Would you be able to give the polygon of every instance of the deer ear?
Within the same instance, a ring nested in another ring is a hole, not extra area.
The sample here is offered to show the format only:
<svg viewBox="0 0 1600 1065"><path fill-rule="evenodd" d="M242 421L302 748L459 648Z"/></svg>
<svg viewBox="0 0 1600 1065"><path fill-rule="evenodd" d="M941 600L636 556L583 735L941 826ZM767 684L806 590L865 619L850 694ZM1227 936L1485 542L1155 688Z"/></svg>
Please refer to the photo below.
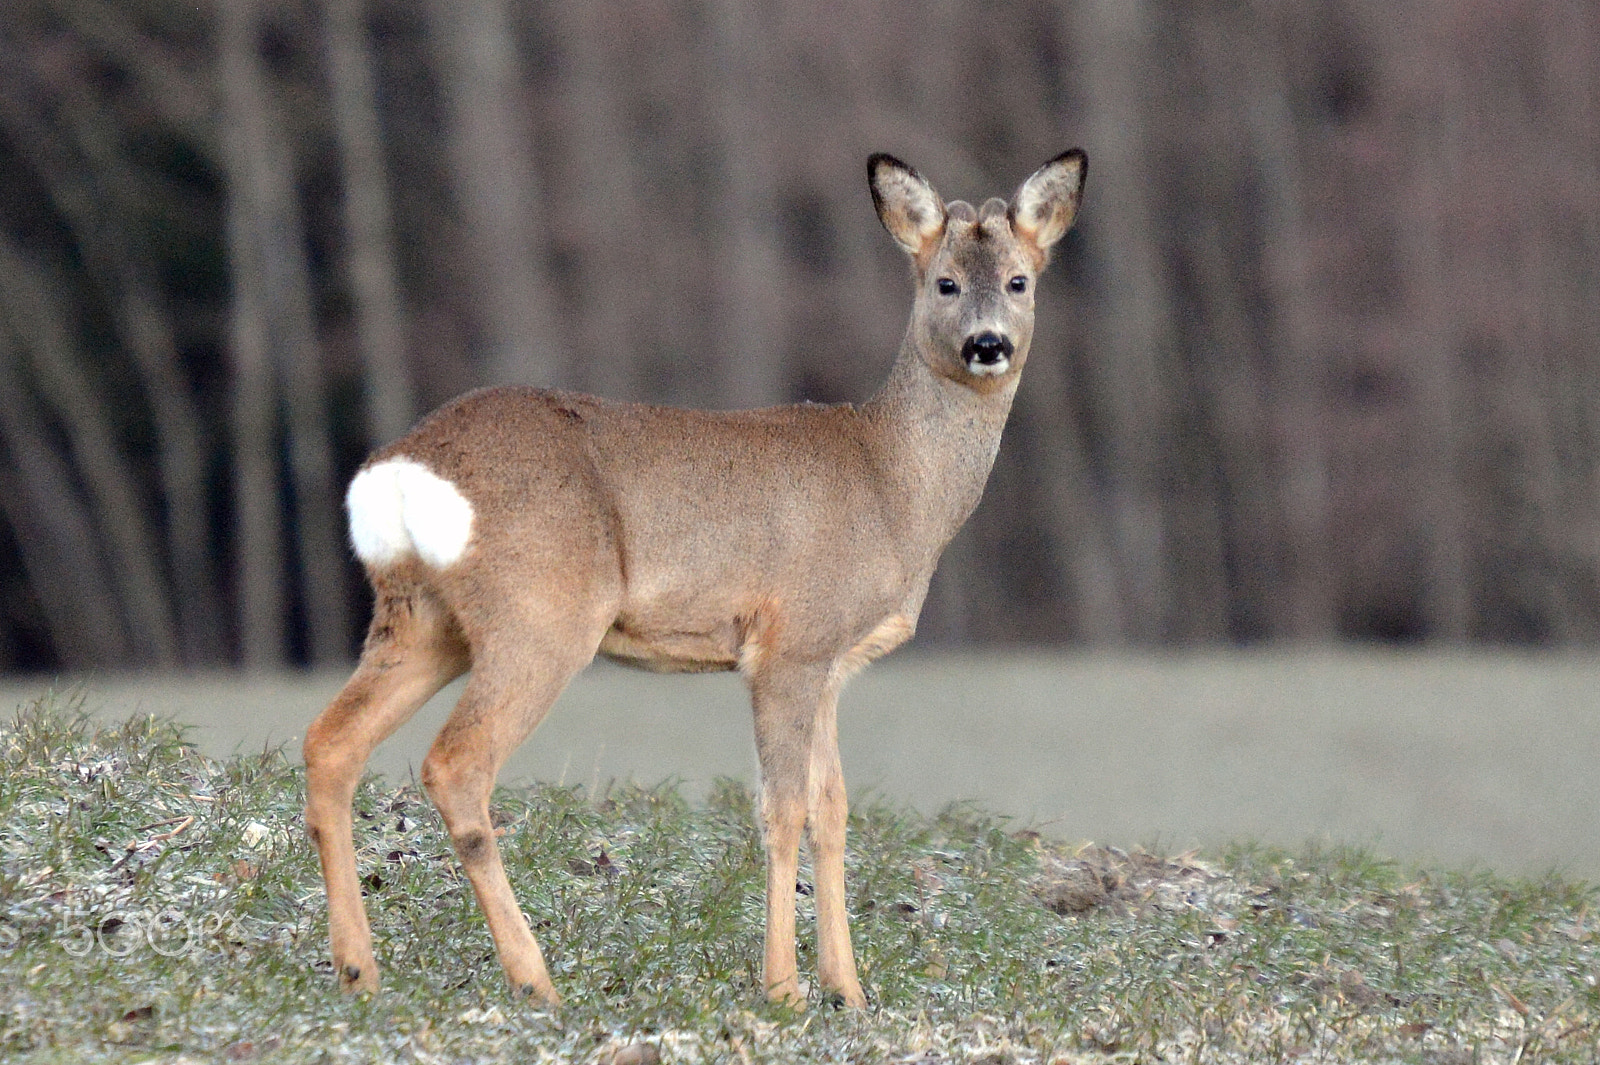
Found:
<svg viewBox="0 0 1600 1065"><path fill-rule="evenodd" d="M920 260L943 235L946 219L943 202L933 187L912 168L890 155L878 152L868 160L869 182L874 204L881 222L893 238L907 253Z"/></svg>
<svg viewBox="0 0 1600 1065"><path fill-rule="evenodd" d="M1087 170L1086 154L1080 149L1071 149L1037 169L1021 186L1010 203L1009 216L1013 230L1019 238L1029 241L1042 253L1046 253L1070 228L1078 210Z"/></svg>

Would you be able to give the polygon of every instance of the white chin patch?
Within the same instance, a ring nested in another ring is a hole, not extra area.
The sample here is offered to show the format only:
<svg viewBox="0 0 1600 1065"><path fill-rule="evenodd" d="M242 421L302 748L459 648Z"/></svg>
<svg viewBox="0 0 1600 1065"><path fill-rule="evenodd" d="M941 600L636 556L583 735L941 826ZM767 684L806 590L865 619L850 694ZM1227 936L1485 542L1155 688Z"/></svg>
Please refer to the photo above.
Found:
<svg viewBox="0 0 1600 1065"><path fill-rule="evenodd" d="M461 558L472 537L473 509L455 485L413 460L398 458L383 461L359 472L352 481L346 497L352 545L358 557L369 566L385 567L413 553L434 568L448 567Z"/></svg>
<svg viewBox="0 0 1600 1065"><path fill-rule="evenodd" d="M975 360L967 363L967 367L970 373L975 376L997 376L1002 375L1008 371L1010 363L1009 358L1002 358L996 362L986 364Z"/></svg>

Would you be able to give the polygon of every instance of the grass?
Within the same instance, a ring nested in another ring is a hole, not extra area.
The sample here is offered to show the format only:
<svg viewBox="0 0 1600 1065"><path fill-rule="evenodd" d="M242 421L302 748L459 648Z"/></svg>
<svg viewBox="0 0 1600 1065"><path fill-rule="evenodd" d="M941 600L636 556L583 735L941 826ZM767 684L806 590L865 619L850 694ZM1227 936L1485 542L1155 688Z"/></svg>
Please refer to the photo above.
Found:
<svg viewBox="0 0 1600 1065"><path fill-rule="evenodd" d="M415 787L369 778L357 794L358 844L386 987L375 999L346 999L334 991L317 863L300 829L301 773L278 751L216 763L199 755L175 726L151 718L98 727L68 702L25 706L0 732L0 1059L26 1061L580 1061L846 1061L1016 1063L1307 1061L1594 1062L1600 1055L1595 888L1570 881L1407 869L1358 849L1310 848L1296 854L1245 846L1201 860L1059 844L964 807L928 819L880 804L854 814L849 845L853 930L871 1010L784 1012L759 995L762 852L747 790L724 782L699 806L668 787L502 789L495 804L506 862L568 1003L557 1015L520 1006L506 990L485 928L431 808ZM810 900L801 888L803 939Z"/></svg>

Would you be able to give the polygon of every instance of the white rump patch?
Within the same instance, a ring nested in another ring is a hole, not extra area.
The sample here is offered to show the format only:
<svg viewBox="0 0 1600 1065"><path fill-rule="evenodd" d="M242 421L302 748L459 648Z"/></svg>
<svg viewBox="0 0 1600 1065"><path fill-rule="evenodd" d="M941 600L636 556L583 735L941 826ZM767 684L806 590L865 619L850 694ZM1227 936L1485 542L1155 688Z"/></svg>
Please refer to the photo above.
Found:
<svg viewBox="0 0 1600 1065"><path fill-rule="evenodd" d="M398 475L402 462L386 462L358 471L348 489L345 502L349 520L352 545L358 557L367 565L380 566L392 563L410 552L412 546L403 520L403 502Z"/></svg>
<svg viewBox="0 0 1600 1065"><path fill-rule="evenodd" d="M473 507L452 483L411 459L398 458L384 461L359 472L351 482L346 498L352 544L359 559L371 566L387 566L412 553L433 567L444 568L459 560L471 539Z"/></svg>

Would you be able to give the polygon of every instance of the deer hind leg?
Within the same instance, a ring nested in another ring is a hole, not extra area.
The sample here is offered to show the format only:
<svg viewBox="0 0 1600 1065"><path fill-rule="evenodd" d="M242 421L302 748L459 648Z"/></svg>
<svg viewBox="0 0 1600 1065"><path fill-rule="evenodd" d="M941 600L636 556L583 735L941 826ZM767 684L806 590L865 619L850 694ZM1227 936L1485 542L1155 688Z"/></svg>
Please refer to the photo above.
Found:
<svg viewBox="0 0 1600 1065"><path fill-rule="evenodd" d="M849 933L844 862L847 813L847 799L838 748L836 719L838 684L830 684L819 706L811 740L808 803L810 844L813 865L818 944L818 976L820 985L852 1008L865 1008L866 1002L857 975Z"/></svg>
<svg viewBox="0 0 1600 1065"><path fill-rule="evenodd" d="M537 727L570 679L592 659L608 623L566 626L562 632L545 625L512 632L499 629L496 648L475 648L473 676L423 762L421 777L440 814L486 919L506 975L516 991L554 1006L560 1003L540 949L509 885L490 818L489 801L497 774L507 758Z"/></svg>
<svg viewBox="0 0 1600 1065"><path fill-rule="evenodd" d="M356 671L339 694L307 730L303 750L307 787L306 826L319 855L327 892L331 951L342 990L369 992L377 990L378 973L360 887L352 837L351 808L354 793L371 751L442 687L467 669L466 647L448 614L424 592L390 592L380 588L368 639Z"/></svg>
<svg viewBox="0 0 1600 1065"><path fill-rule="evenodd" d="M757 751L761 774L760 802L767 862L766 922L763 981L768 998L797 1007L805 1003L799 989L795 947L795 902L799 847L807 816L813 735L820 703L824 702L831 682L827 664L793 666L768 660L750 674Z"/></svg>

